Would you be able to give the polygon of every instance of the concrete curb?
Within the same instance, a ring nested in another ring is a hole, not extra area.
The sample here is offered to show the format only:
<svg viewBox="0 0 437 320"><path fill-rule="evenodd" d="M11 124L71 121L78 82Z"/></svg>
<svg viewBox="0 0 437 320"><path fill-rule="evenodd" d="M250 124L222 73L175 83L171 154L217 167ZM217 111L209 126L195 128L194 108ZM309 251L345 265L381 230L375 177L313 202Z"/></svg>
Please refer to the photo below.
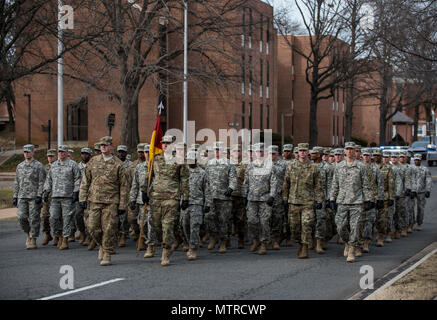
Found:
<svg viewBox="0 0 437 320"><path fill-rule="evenodd" d="M361 290L351 296L348 300L367 300L370 296L378 291L384 286L389 286L404 276L412 271L425 261L427 260L423 258L437 250L437 242L433 242L418 253L397 267L386 274L381 278L374 282L374 289L367 289ZM419 260L423 259L423 261Z"/></svg>

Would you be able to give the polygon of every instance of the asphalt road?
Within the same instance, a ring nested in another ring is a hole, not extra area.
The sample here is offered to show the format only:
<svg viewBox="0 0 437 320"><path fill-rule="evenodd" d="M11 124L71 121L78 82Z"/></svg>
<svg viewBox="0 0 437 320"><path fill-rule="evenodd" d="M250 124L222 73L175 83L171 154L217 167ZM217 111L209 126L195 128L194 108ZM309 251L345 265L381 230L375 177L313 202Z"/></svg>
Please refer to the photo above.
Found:
<svg viewBox="0 0 437 320"><path fill-rule="evenodd" d="M379 248L372 246L370 254L365 254L353 264L347 264L342 254L344 247L336 244L336 237L331 241L329 249L325 254L319 255L310 250L310 259L302 260L297 259L297 244L290 248L283 247L280 251L269 250L267 256L260 256L249 252L249 246L240 251L233 242L233 248L223 255L217 253L217 249L209 251L205 248L201 249L196 261L190 262L180 249L172 255L170 267L160 267L160 249L153 259L143 259L144 251L136 251L133 241L129 239L127 247L117 249L117 254L112 256L113 265L100 268L96 249L91 252L77 243L70 243L70 250L62 251L51 245L33 250L25 250L25 237L16 222L4 221L0 223L0 299L39 299L68 291L60 288L60 281L64 274L59 273L62 265L72 265L74 272L74 290L118 278L125 279L120 281L63 296L58 299L233 299L347 299L360 289L360 266L369 265L373 267L376 280L414 255L432 242L437 241L437 179L433 178L433 192L427 202L425 220L423 231L417 232ZM437 168L430 168L433 176L437 176ZM38 240L38 245L42 240L42 235Z"/></svg>

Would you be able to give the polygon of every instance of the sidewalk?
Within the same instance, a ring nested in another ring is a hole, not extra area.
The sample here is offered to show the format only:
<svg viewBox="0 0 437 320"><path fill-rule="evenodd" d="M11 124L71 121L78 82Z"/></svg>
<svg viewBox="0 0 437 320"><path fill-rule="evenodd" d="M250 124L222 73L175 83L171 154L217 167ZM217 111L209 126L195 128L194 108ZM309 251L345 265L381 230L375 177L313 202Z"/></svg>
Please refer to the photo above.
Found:
<svg viewBox="0 0 437 320"><path fill-rule="evenodd" d="M6 209L1 209L0 212L0 221L10 221L17 220L17 208L8 208Z"/></svg>

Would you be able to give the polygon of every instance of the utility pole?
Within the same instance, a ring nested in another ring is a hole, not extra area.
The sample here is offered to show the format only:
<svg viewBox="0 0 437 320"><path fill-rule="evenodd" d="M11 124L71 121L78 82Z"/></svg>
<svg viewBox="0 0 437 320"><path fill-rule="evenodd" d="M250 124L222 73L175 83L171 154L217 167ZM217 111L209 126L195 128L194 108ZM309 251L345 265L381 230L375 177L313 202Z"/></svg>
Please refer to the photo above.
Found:
<svg viewBox="0 0 437 320"><path fill-rule="evenodd" d="M281 113L281 148L283 148L284 142L284 118L286 117L290 117L290 119L293 115L292 113L288 114Z"/></svg>
<svg viewBox="0 0 437 320"><path fill-rule="evenodd" d="M28 144L31 144L31 94L24 94L28 99Z"/></svg>

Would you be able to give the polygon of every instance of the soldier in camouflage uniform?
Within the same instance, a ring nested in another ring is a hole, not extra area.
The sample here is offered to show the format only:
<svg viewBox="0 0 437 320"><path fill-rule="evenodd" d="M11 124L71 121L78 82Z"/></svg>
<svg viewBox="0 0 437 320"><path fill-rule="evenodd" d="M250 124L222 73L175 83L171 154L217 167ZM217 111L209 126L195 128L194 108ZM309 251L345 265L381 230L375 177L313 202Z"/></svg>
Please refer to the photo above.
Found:
<svg viewBox="0 0 437 320"><path fill-rule="evenodd" d="M334 171L334 167L330 161L330 159L334 160L334 156L331 157L331 148L323 148L324 154L323 158L324 168L327 173L327 192L325 200L325 209L327 213L326 226L326 235L324 241L322 241L322 249L328 249L328 242L337 234L335 220L335 212L330 207L329 195L331 190Z"/></svg>
<svg viewBox="0 0 437 320"><path fill-rule="evenodd" d="M337 164L335 168L333 182L330 195L331 204L331 209L335 210L336 204L338 205L336 217L337 230L342 240L346 242L344 254L347 258L347 262L355 262L355 252L359 244L359 229L363 203L365 212L371 208L371 196L369 184L368 173L365 166L360 162L355 159L355 145L352 141L345 144L346 154L346 160Z"/></svg>
<svg viewBox="0 0 437 320"><path fill-rule="evenodd" d="M317 166L320 172L321 181L324 199L328 199L331 186L332 182L332 167L326 164L322 159L323 152L323 148L315 146L310 152L311 159ZM316 221L315 226L316 252L320 254L324 253L323 247L327 248L326 247L325 241L327 229L327 211L325 205L321 208L315 210L315 215Z"/></svg>
<svg viewBox="0 0 437 320"><path fill-rule="evenodd" d="M394 205L395 189L395 178L393 170L389 162L389 158L390 154L385 150L383 154L384 158L384 164L382 161L382 155L380 150L376 150L373 152L375 165L379 168L382 176L384 189L384 207L377 210L377 214L376 223L376 229L378 233L377 244L378 248L383 246L384 237L389 233L388 227L389 219L389 208Z"/></svg>
<svg viewBox="0 0 437 320"><path fill-rule="evenodd" d="M417 226L416 230L421 232L423 222L426 202L426 198L430 197L432 185L432 178L429 169L421 165L422 159L420 154L415 154L414 157L415 170L413 171L412 180L412 199L416 198L417 206Z"/></svg>
<svg viewBox="0 0 437 320"><path fill-rule="evenodd" d="M235 229L238 236L238 248L243 250L244 246L245 227L247 222L246 207L244 203L244 199L242 193L242 186L244 181L245 173L247 168L247 164L242 161L242 146L238 144L231 147L231 158L230 162L235 166L237 177L237 187L232 193L232 218Z"/></svg>
<svg viewBox="0 0 437 320"><path fill-rule="evenodd" d="M270 228L272 209L276 194L279 192L277 167L270 161L264 159L264 143L259 143L254 146L255 156L254 161L248 165L245 174L242 190L244 201L247 206L247 219L249 234L253 241L250 251L255 252L261 243L261 247L257 254L263 255L267 253L267 245L270 238Z"/></svg>
<svg viewBox="0 0 437 320"><path fill-rule="evenodd" d="M51 235L50 224L50 199L49 197L48 202L43 201L42 205L41 214L42 230L46 235L46 236L41 244L46 245L53 239ZM47 156L48 162L45 168L47 174L50 169L51 164L55 162L57 159L57 154L56 149L51 149L47 151ZM57 245L59 240L56 236L53 245Z"/></svg>
<svg viewBox="0 0 437 320"><path fill-rule="evenodd" d="M395 200L395 210L393 218L394 225L395 231L395 238L399 239L401 235L406 238L407 235L407 220L408 216L406 211L405 198L410 195L411 185L410 178L407 174L407 167L400 163L399 160L400 152L392 152L391 159L392 164L396 179L396 184L397 188Z"/></svg>
<svg viewBox="0 0 437 320"><path fill-rule="evenodd" d="M280 244L285 237L283 232L283 228L284 218L286 214L283 205L281 192L285 174L286 169L290 163L284 160L279 157L279 149L277 145L273 145L268 148L269 159L265 160L277 169L273 172L276 174L277 184L277 191L274 196L274 202L272 207L271 222L271 238L274 240L273 245L274 250L280 250Z"/></svg>
<svg viewBox="0 0 437 320"><path fill-rule="evenodd" d="M51 228L55 234L62 238L62 243L57 246L61 250L68 249L68 238L74 235L74 224L75 204L79 198L79 188L81 180L81 174L77 163L72 160L68 157L68 147L61 144L58 148L58 160L53 163L47 175L44 186L44 200L48 203L49 194L51 198L50 209L50 220ZM62 218L62 225L60 222Z"/></svg>
<svg viewBox="0 0 437 320"><path fill-rule="evenodd" d="M202 223L204 212L209 212L210 208L210 204L206 203L207 195L206 196L207 188L207 177L205 171L197 165L197 155L196 151L190 151L187 156L187 160L189 165L189 205L187 209L182 211L180 221L185 237L189 244L189 249L187 252L187 257L189 261L197 259L197 253L200 243L200 227Z"/></svg>
<svg viewBox="0 0 437 320"><path fill-rule="evenodd" d="M98 142L94 144L94 157L99 156L97 155L101 155L100 144L100 142Z"/></svg>
<svg viewBox="0 0 437 320"><path fill-rule="evenodd" d="M76 208L76 215L75 213L76 224L80 233L79 237L81 245L88 246L90 243L90 238L89 233L86 227L86 222L88 219L88 210L81 207L77 201ZM92 154L92 150L89 148L81 148L81 157L82 161L78 165L81 175L81 179L84 174L87 163L91 160Z"/></svg>
<svg viewBox="0 0 437 320"><path fill-rule="evenodd" d="M80 204L84 209L89 205L88 229L91 236L100 247L98 256L101 261L100 266L106 266L111 264L111 253L115 251L119 219L119 215L125 214L127 207L128 196L127 179L125 169L122 162L117 158L112 155L113 150L112 137L107 136L100 139L100 146L102 154L93 158L87 165L85 169L85 173L81 181L79 198Z"/></svg>
<svg viewBox="0 0 437 320"><path fill-rule="evenodd" d="M148 180L148 170L149 150L150 144L141 143L137 145L137 152L138 158L132 163L128 169L128 173L131 187L130 188L128 215L128 222L133 232L133 237L134 241L138 240L140 236L140 225L138 222L139 219L142 224L143 216L144 204L142 200L141 192L141 188ZM146 250L146 240L150 242L148 230L150 229L150 224L146 221L149 221L151 213L150 212L150 207L146 205L145 228L144 234L141 235L141 239L137 244L137 250Z"/></svg>
<svg viewBox="0 0 437 320"><path fill-rule="evenodd" d="M369 247L371 243L372 239L373 226L374 226L376 219L376 211L384 208L384 200L385 196L384 187L384 183L382 174L378 166L371 162L372 153L371 149L363 149L362 151L363 162L368 172L369 178L369 185L372 197L372 201L375 207L374 207L367 211L363 211L361 226L361 238L363 241L363 252L368 253L370 251Z"/></svg>
<svg viewBox="0 0 437 320"><path fill-rule="evenodd" d="M212 250L220 238L219 253L225 253L228 234L228 222L232 215L232 201L231 196L233 191L237 189L238 185L237 175L235 167L223 154L224 147L222 142L215 142L214 147L215 157L208 161L206 169L208 184L208 189L211 199L211 208L209 212L205 214L205 221L208 232L210 236L210 242L208 246L208 250Z"/></svg>
<svg viewBox="0 0 437 320"><path fill-rule="evenodd" d="M16 171L16 175L14 184L13 203L18 208L17 210L18 220L21 227L27 235L26 242L26 249L36 249L36 239L39 235L40 229L40 214L42 199L43 186L46 175L43 164L33 158L34 152L34 146L30 144L23 146L24 158L26 159L18 165Z"/></svg>
<svg viewBox="0 0 437 320"><path fill-rule="evenodd" d="M284 238L286 241L286 246L292 246L293 244L291 238L291 234L288 216L288 205L287 208L284 208L284 212L283 225L282 235L280 239L279 244L281 244ZM297 148L298 147L294 148L292 144L284 144L283 149L283 160L287 162L287 166L294 162L295 160L293 152L294 149L296 149L296 153L297 152Z"/></svg>
<svg viewBox="0 0 437 320"><path fill-rule="evenodd" d="M291 144L284 144L283 148L282 159L288 163L286 164L291 164L291 163L293 159L293 155L292 153L293 149L293 145Z"/></svg>
<svg viewBox="0 0 437 320"><path fill-rule="evenodd" d="M407 231L408 233L412 233L412 229L414 224L415 224L415 200L410 197L407 197L407 204L406 204L408 215L408 226ZM413 164L411 161L412 154L410 151L406 151L405 162L408 168L409 168L408 172L410 181L411 181L411 188L413 188L413 177L415 173L416 168L413 160Z"/></svg>
<svg viewBox="0 0 437 320"><path fill-rule="evenodd" d="M118 247L126 247L126 240L128 237L129 232L128 213L128 209L124 214L119 216L118 239ZM130 192L132 178L130 174L130 169L132 162L128 158L128 150L127 146L123 145L119 145L117 148L117 154L118 158L122 161L125 171L128 184L127 187Z"/></svg>
<svg viewBox="0 0 437 320"><path fill-rule="evenodd" d="M173 251L170 249L175 239L174 230L176 217L178 217L180 208L184 210L188 208L189 187L188 186L189 174L185 164L178 163L177 159L173 156L170 146L173 142L173 136L165 135L162 140L163 154L156 155L154 159L150 194L150 204L152 216L151 222L152 232L156 235L162 232L162 244L163 248L161 260L161 266L168 266L170 263L170 257ZM146 183L141 189L144 202L148 203L147 188ZM182 205L179 204L182 198Z"/></svg>
<svg viewBox="0 0 437 320"><path fill-rule="evenodd" d="M335 155L334 150L331 150L329 154L328 160L329 164L333 165L335 162Z"/></svg>
<svg viewBox="0 0 437 320"><path fill-rule="evenodd" d="M412 186L412 180L413 172L415 168L407 161L408 157L407 151L401 151L399 161L401 165L405 168L406 181L408 181L409 185L405 193L406 194L405 201L405 222L406 228L402 231L401 235L405 237L407 236L407 233L412 233L412 226L414 218L414 208L412 205L412 200L410 197Z"/></svg>
<svg viewBox="0 0 437 320"><path fill-rule="evenodd" d="M320 172L316 165L310 162L308 158L308 149L309 147L307 143L300 143L298 146L298 159L287 168L282 189L282 194L284 206L288 207L288 212L290 224L291 232L295 240L299 244L298 253L298 258L308 258L308 247L312 241L312 232L315 222L315 209L321 209L324 201Z"/></svg>

